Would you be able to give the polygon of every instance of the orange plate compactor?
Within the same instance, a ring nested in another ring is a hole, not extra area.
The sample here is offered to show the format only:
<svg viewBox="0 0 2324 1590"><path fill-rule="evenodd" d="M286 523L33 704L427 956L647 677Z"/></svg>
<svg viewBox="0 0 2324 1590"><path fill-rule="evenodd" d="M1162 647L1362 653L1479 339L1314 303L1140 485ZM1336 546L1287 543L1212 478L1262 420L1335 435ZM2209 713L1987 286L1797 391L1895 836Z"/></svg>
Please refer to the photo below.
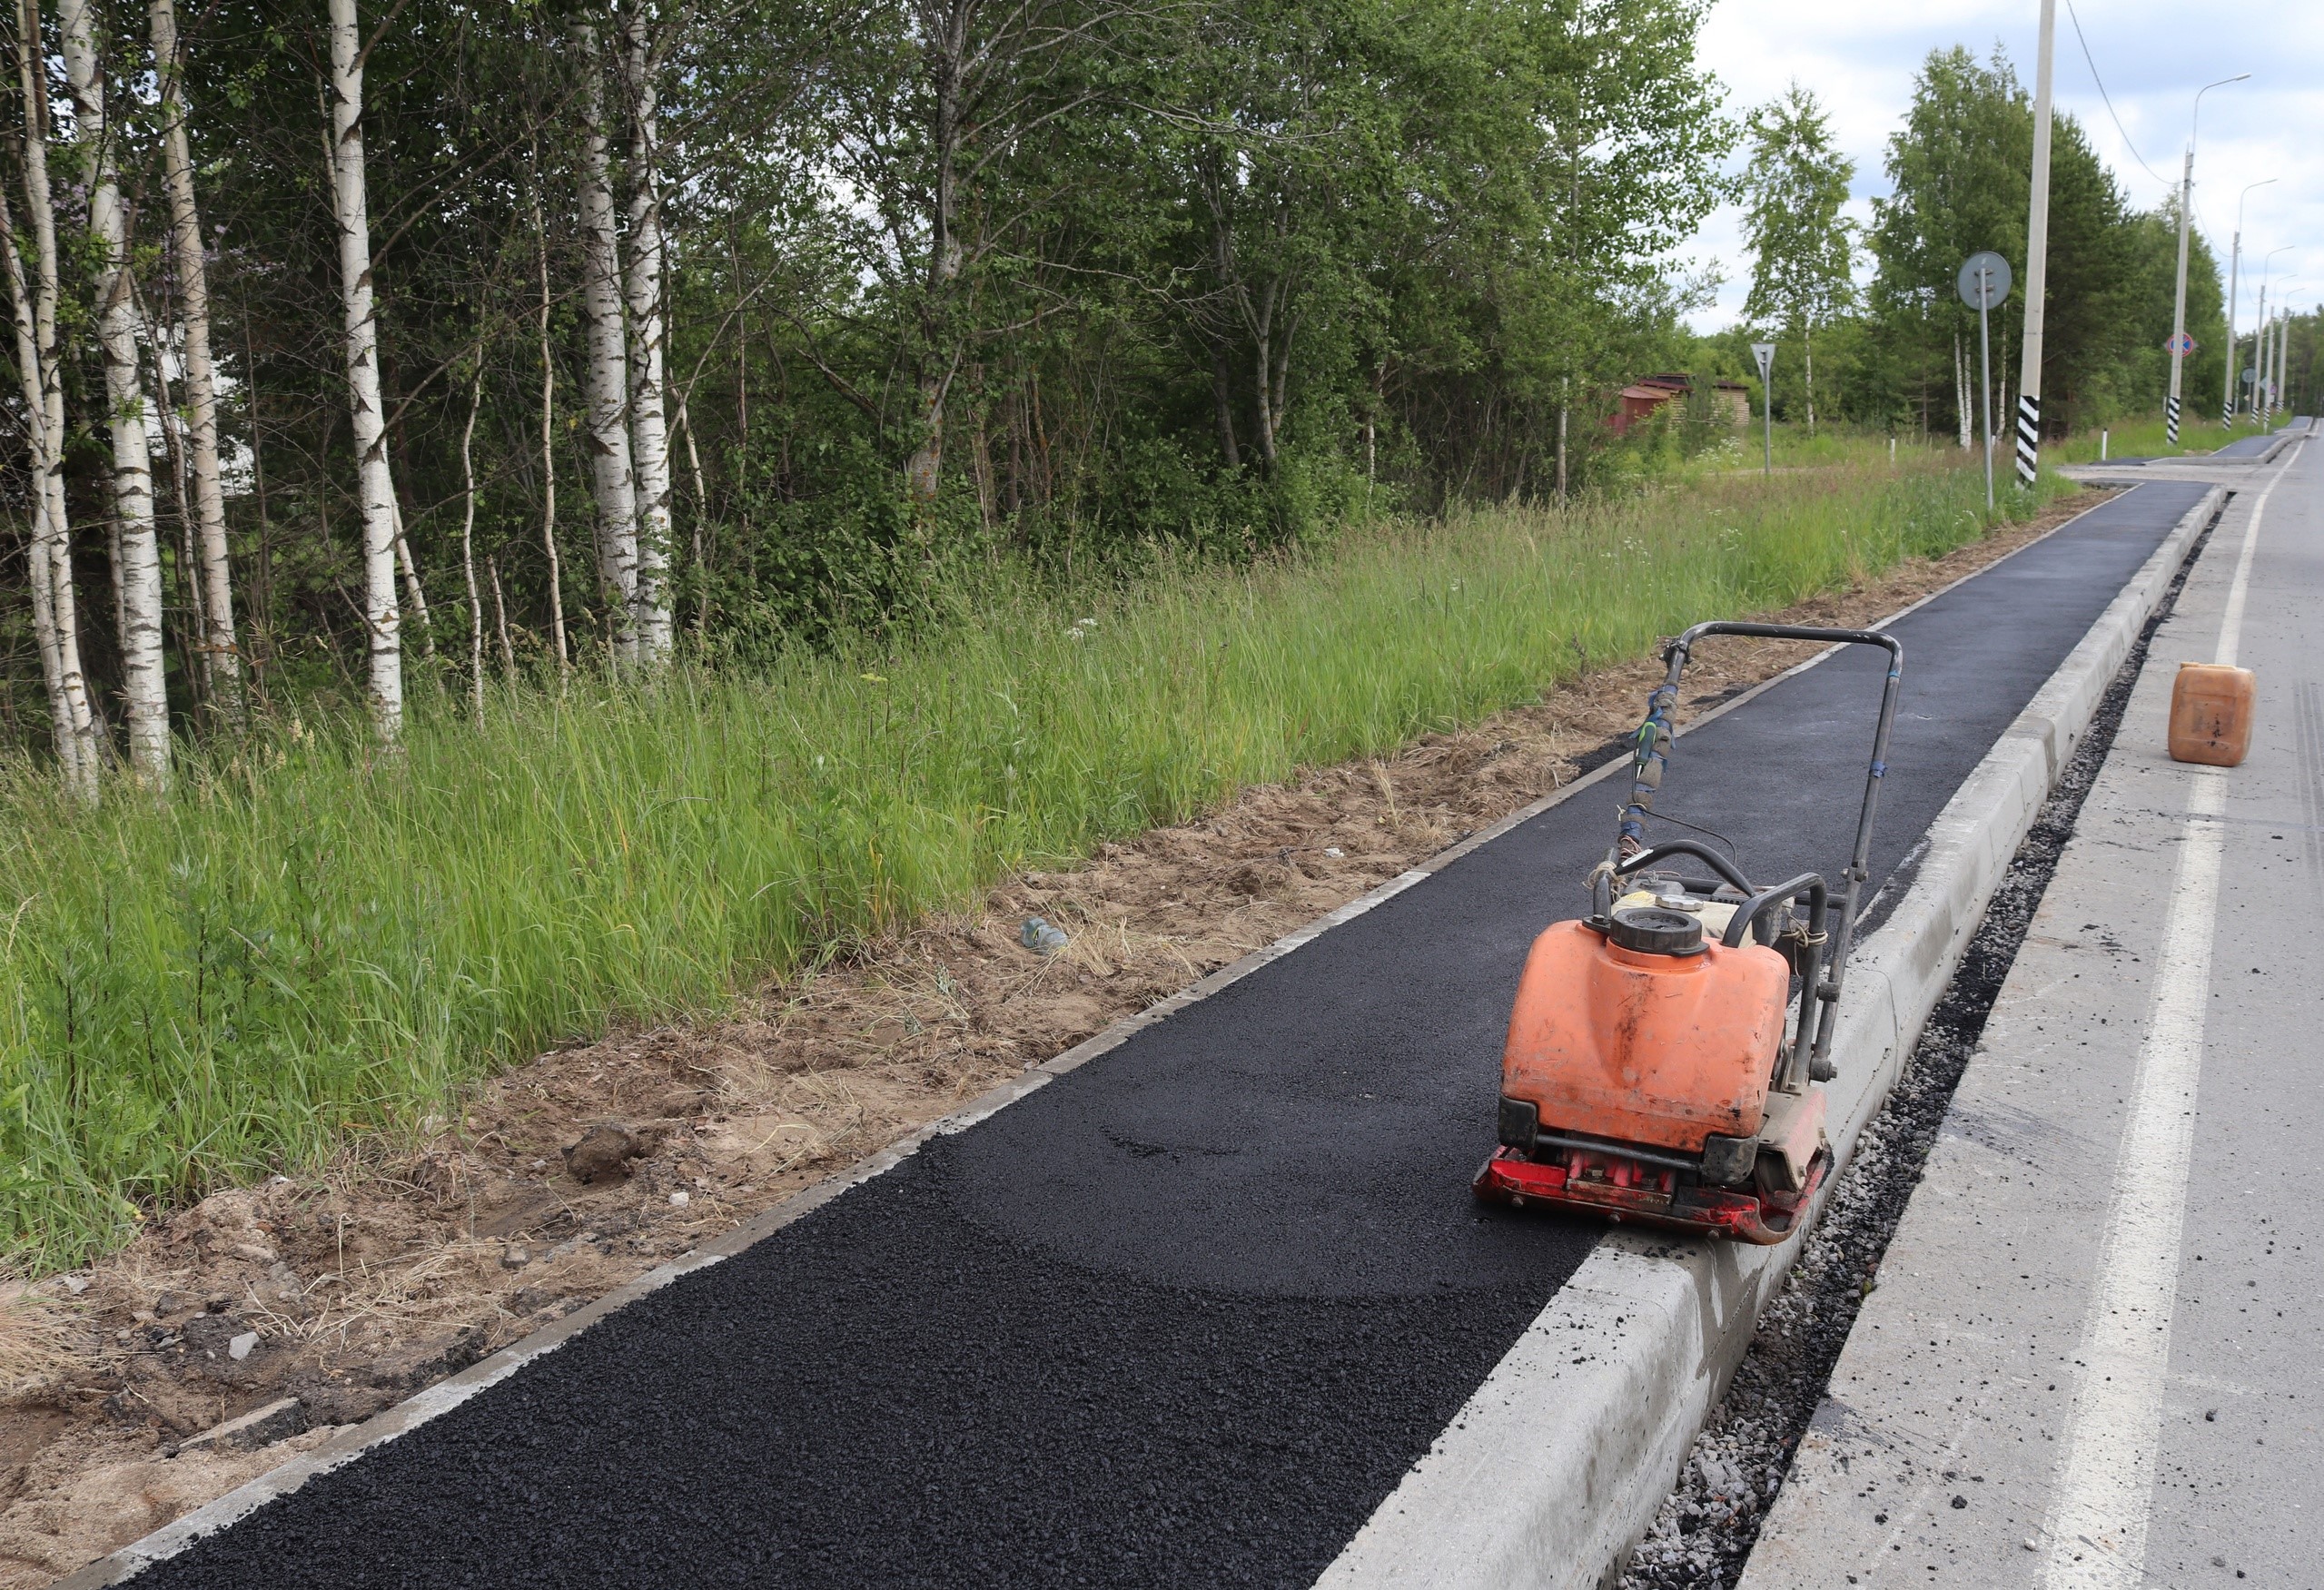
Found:
<svg viewBox="0 0 2324 1590"><path fill-rule="evenodd" d="M1831 1166L1822 1083L1834 1074L1828 1054L1901 680L1902 647L1878 631L1716 621L1691 627L1665 652L1667 673L1637 736L1632 787L1612 851L1591 875L1591 915L1550 925L1531 946L1505 1043L1497 1148L1474 1180L1476 1194L1521 1207L1545 1205L1766 1245L1788 1237ZM1835 910L1823 876L1811 872L1766 887L1752 884L1726 855L1690 839L1647 844L1645 828L1666 765L1681 674L1695 645L1716 634L1880 647L1889 658L1853 851Z"/></svg>

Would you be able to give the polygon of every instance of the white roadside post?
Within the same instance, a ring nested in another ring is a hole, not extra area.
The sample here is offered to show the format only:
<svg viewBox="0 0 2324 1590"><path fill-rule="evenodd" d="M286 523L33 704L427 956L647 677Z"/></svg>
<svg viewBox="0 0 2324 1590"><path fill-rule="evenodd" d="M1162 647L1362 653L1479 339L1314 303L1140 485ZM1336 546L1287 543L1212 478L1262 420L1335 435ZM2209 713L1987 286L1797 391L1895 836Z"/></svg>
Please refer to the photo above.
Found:
<svg viewBox="0 0 2324 1590"><path fill-rule="evenodd" d="M1755 342L1750 345L1758 369L1763 389L1764 454L1763 473L1772 477L1772 386L1770 374L1775 345L1772 342Z"/></svg>
<svg viewBox="0 0 2324 1590"><path fill-rule="evenodd" d="M2169 390L2166 405L2166 433L2168 444L2175 449L2179 440L2184 357L2193 350L2193 343L2185 330L2185 308L2191 202L2191 174L2201 96L2216 87L2250 79L2249 72L2206 84L2196 94L2190 136L2185 152L2179 201L2179 228L2173 327L2168 346L2171 355Z"/></svg>
<svg viewBox="0 0 2324 1590"><path fill-rule="evenodd" d="M1988 512L1995 507L1993 477L1993 414L1989 323L1990 311L2005 301L2012 284L2011 268L2002 255L1985 250L1971 256L1961 268L1956 287L1963 302L1980 312L1981 386L1985 482Z"/></svg>
<svg viewBox="0 0 2324 1590"><path fill-rule="evenodd" d="M2052 94L2055 0L2042 0L2040 16L2026 278L2016 449L2016 474L2022 487L2032 489L2038 475L2046 279L2046 254L2052 132Z"/></svg>

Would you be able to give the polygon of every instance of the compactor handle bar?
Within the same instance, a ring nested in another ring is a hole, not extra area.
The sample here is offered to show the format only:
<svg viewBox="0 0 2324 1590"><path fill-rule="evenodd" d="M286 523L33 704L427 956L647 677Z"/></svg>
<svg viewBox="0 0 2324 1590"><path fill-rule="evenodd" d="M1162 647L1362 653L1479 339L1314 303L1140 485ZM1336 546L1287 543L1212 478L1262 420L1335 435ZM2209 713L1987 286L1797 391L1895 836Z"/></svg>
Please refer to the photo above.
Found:
<svg viewBox="0 0 2324 1590"><path fill-rule="evenodd" d="M1818 1072L1824 1069L1835 1022L1834 1019L1863 884L1867 880L1870 844L1901 686L1902 646L1894 637L1879 631L1741 621L1711 621L1693 626L1666 648L1666 677L1650 696L1648 718L1638 732L1631 798L1623 810L1611 870L1627 874L1656 856L1686 853L1710 861L1724 878L1753 894L1727 865L1691 841L1674 841L1646 849L1642 825L1658 787L1671 739L1669 716L1676 703L1681 675L1695 646L1707 636L1723 635L1877 647L1890 654L1863 797L1835 928L1821 962L1829 977L1809 980L1809 990L1823 1007L1814 1026L1813 1057ZM1795 890L1788 884L1773 892L1778 899ZM1801 1049L1809 1024L1803 1008ZM1746 922L1745 907L1738 907L1735 921Z"/></svg>

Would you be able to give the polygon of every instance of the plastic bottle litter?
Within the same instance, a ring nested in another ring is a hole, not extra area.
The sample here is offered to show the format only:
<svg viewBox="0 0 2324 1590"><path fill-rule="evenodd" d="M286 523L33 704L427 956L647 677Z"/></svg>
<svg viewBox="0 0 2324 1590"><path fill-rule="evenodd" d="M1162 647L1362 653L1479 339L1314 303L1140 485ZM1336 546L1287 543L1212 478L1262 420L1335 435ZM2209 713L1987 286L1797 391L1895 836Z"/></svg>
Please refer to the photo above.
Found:
<svg viewBox="0 0 2324 1590"><path fill-rule="evenodd" d="M1021 928L1020 938L1024 946L1043 955L1052 954L1066 946L1069 941L1067 934L1039 916L1032 916L1025 919Z"/></svg>

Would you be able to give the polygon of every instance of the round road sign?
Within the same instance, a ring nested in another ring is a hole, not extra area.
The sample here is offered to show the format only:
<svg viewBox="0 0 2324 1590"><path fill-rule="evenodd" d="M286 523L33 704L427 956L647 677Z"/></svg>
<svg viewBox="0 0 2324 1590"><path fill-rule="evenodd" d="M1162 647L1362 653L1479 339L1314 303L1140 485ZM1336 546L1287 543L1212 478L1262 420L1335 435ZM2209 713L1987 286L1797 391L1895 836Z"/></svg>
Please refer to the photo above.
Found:
<svg viewBox="0 0 2324 1590"><path fill-rule="evenodd" d="M2192 356L2197 345L2190 334L2182 331L2165 341L2166 351L2173 352L2181 357Z"/></svg>
<svg viewBox="0 0 2324 1590"><path fill-rule="evenodd" d="M1992 251L1983 251L1971 256L1963 264L1957 278L1957 288L1962 301L1973 310L1990 310L2006 301L2012 281L2011 269L2006 260Z"/></svg>

